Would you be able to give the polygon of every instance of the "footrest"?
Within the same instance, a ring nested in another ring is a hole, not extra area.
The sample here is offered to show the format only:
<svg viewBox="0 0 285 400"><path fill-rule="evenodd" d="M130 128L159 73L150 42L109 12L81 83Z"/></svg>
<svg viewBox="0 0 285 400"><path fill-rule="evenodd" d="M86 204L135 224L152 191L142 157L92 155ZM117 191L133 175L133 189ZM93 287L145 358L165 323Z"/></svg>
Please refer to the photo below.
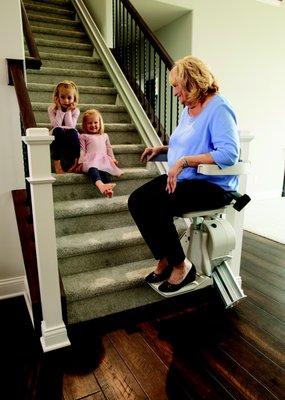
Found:
<svg viewBox="0 0 285 400"><path fill-rule="evenodd" d="M149 283L149 284L152 288L153 289L162 296L166 298L173 297L187 293L195 290L199 288L203 288L212 284L212 279L206 276L197 274L196 276L196 280L183 287L175 292L165 293L160 291L158 288L161 283Z"/></svg>

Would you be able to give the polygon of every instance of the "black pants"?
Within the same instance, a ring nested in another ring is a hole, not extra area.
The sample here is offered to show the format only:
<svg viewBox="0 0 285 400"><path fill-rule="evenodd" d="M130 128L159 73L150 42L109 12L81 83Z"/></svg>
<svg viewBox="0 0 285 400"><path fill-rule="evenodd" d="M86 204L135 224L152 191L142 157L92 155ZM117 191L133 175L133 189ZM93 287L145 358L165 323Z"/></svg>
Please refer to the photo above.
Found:
<svg viewBox="0 0 285 400"><path fill-rule="evenodd" d="M92 182L94 183L98 180L100 180L104 183L108 183L111 182L111 175L107 172L99 170L96 168L94 167L92 167L88 169L88 173L87 174Z"/></svg>
<svg viewBox="0 0 285 400"><path fill-rule="evenodd" d="M145 241L149 247L155 259L159 260L166 257L170 266L174 266L180 264L186 258L182 248L177 231L175 227L173 217L182 215L187 212L219 208L230 203L226 192L220 187L204 180L185 180L178 183L175 192L170 194L165 190L167 181L167 175L162 175L136 189L130 196L128 204L130 212L140 231Z"/></svg>
<svg viewBox="0 0 285 400"><path fill-rule="evenodd" d="M52 133L55 138L51 145L51 155L52 159L56 160L60 160L63 170L67 171L74 163L76 158L78 158L80 154L80 144L77 129L67 129L58 127L53 129L53 133Z"/></svg>

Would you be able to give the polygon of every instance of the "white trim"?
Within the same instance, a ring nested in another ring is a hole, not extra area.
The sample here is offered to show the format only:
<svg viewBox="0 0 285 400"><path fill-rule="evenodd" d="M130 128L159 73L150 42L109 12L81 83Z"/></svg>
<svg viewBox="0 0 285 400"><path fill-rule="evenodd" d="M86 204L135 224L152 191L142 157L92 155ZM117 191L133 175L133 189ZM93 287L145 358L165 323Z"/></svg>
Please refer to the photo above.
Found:
<svg viewBox="0 0 285 400"><path fill-rule="evenodd" d="M42 333L42 335L40 339L42 347L44 352L46 352L58 349L64 347L70 346L71 344L68 338L66 329L64 324L58 325L48 329L46 326L45 321L42 321L41 327Z"/></svg>
<svg viewBox="0 0 285 400"><path fill-rule="evenodd" d="M3 299L15 297L22 295L26 295L25 294L27 290L26 283L25 279L27 278L25 276L21 276L19 277L9 278L0 280L0 299Z"/></svg>
<svg viewBox="0 0 285 400"><path fill-rule="evenodd" d="M25 296L24 297L29 314L33 325L34 325L33 315L30 295L26 276L18 276L20 277L9 278L0 280L0 300L21 296Z"/></svg>
<svg viewBox="0 0 285 400"><path fill-rule="evenodd" d="M44 184L53 183L57 180L56 179L52 177L48 178L45 177L41 178L36 178L38 179L32 178L26 178L26 179L31 185L36 184Z"/></svg>
<svg viewBox="0 0 285 400"><path fill-rule="evenodd" d="M88 10L82 0L71 0L76 10L76 12L85 28L94 47L99 57L102 61L120 96L136 127L144 142L148 146L152 146L161 145L162 143L150 122L146 114L128 82L108 47L107 46L100 32L92 18ZM166 173L165 165L161 163L156 163L160 173Z"/></svg>

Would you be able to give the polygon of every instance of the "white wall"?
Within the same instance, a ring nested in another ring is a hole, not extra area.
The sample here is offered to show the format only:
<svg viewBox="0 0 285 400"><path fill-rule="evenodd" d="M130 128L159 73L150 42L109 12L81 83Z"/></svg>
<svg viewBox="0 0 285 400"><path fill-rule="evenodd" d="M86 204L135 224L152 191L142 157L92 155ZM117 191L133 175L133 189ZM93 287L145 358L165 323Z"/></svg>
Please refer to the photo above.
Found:
<svg viewBox="0 0 285 400"><path fill-rule="evenodd" d="M112 0L100 0L100 3L93 0L84 0L84 3L94 20L104 39L108 47L113 47L112 28L113 21L112 20Z"/></svg>
<svg viewBox="0 0 285 400"><path fill-rule="evenodd" d="M0 17L0 37L2 38L0 42L0 128L1 136L0 159L0 238L0 290L1 288L1 281L25 275L14 210L11 194L11 190L24 188L24 178L22 162L21 137L19 113L14 87L8 85L6 58L10 58L23 59L23 53L22 36L19 0L11 0L2 5Z"/></svg>
<svg viewBox="0 0 285 400"><path fill-rule="evenodd" d="M192 11L192 54L202 59L208 63L220 82L222 92L233 104L237 112L240 129L248 130L256 136L251 145L252 174L248 180L248 192L253 196L260 198L281 196L284 171L285 123L284 111L285 107L285 6L284 2L280 7L274 7L255 0L176 0L175 4ZM172 56L177 45L176 54L184 49L173 35L168 44L163 40L164 45ZM172 0L154 0L161 4L173 4ZM164 36L167 30L164 26ZM174 27L170 26L172 32Z"/></svg>
<svg viewBox="0 0 285 400"><path fill-rule="evenodd" d="M186 14L178 18L165 26L154 32L157 37L163 45L174 60L178 59L182 57L187 54L191 54L192 36L192 12L187 12ZM175 40L172 39L175 38Z"/></svg>

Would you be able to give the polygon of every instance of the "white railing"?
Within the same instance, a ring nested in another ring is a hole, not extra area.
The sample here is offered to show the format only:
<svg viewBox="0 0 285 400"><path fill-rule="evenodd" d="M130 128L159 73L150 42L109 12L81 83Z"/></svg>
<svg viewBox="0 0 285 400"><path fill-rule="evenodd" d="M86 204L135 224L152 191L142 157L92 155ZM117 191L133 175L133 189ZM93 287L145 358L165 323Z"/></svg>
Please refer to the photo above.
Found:
<svg viewBox="0 0 285 400"><path fill-rule="evenodd" d="M54 140L53 136L50 136L47 128L31 128L26 130L26 135L23 139L27 146L28 150L28 158L30 175L27 179L30 184L34 226L35 240L39 280L41 301L43 320L41 324L41 329L42 333L41 340L42 347L44 352L50 351L70 345L65 325L63 321L62 314L57 256L53 201L52 184L55 180L51 174L50 153L50 143Z"/></svg>

